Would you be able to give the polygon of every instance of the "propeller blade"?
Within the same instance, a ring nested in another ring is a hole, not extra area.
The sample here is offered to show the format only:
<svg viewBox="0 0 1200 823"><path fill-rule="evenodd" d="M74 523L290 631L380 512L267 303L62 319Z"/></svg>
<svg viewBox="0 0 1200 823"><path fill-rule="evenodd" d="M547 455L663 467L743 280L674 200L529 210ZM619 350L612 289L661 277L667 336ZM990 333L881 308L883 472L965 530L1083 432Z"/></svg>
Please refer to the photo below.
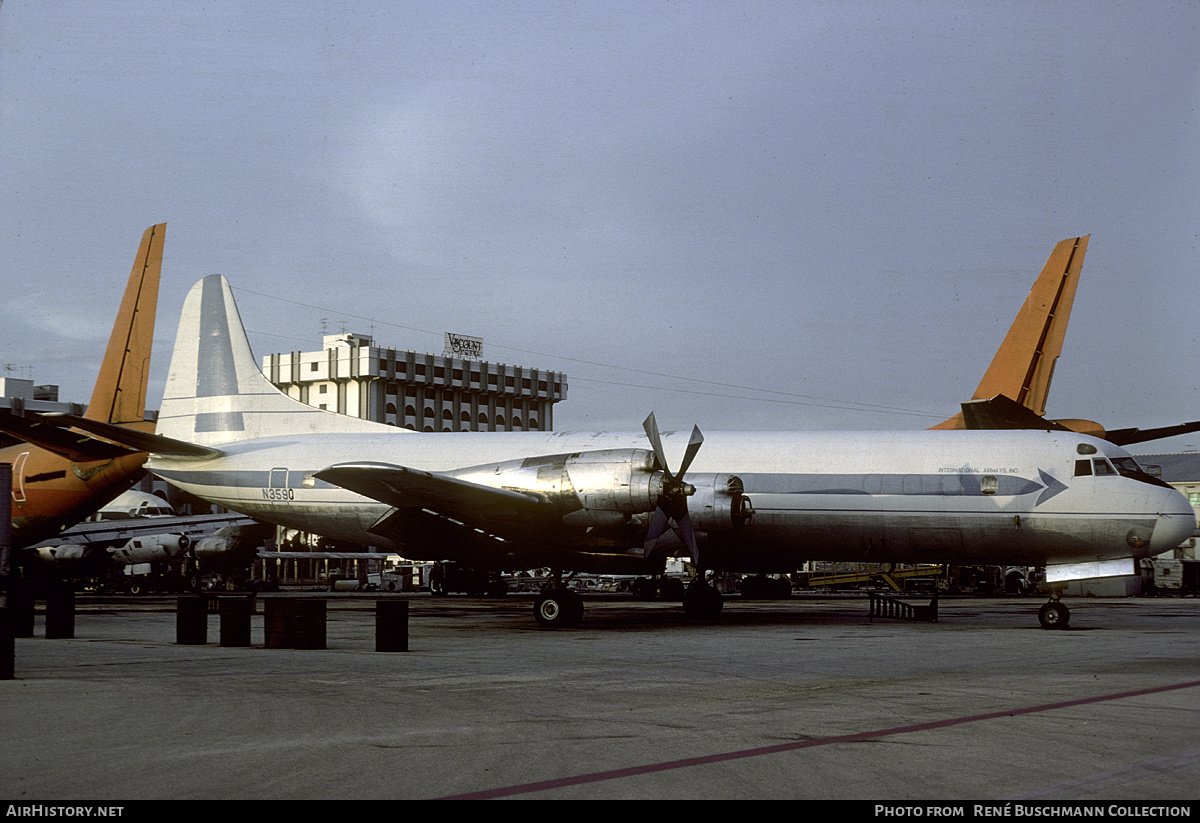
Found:
<svg viewBox="0 0 1200 823"><path fill-rule="evenodd" d="M644 430L650 442L657 461L663 470L669 472L654 413L652 411L643 424Z"/></svg>
<svg viewBox="0 0 1200 823"><path fill-rule="evenodd" d="M687 547L690 559L695 566L699 567L699 555L698 546L694 530L689 516L686 513L677 523L681 538Z"/></svg>
<svg viewBox="0 0 1200 823"><path fill-rule="evenodd" d="M704 440L698 426L694 426L677 474L671 475L654 413L652 411L644 422L643 427L654 453L657 462L665 475L664 492L648 526L645 542L647 550L671 527L679 539L687 548L690 558L695 565L699 566L699 554L696 534L690 519L687 497L695 492L695 488L683 482L683 478L696 456Z"/></svg>
<svg viewBox="0 0 1200 823"><path fill-rule="evenodd" d="M653 515L647 533L645 544L648 546L665 533L669 525L669 518L663 508L657 507Z"/></svg>
<svg viewBox="0 0 1200 823"><path fill-rule="evenodd" d="M690 466L704 440L703 436L698 427L694 426L692 434L685 452L684 458L678 473L677 477L681 479Z"/></svg>

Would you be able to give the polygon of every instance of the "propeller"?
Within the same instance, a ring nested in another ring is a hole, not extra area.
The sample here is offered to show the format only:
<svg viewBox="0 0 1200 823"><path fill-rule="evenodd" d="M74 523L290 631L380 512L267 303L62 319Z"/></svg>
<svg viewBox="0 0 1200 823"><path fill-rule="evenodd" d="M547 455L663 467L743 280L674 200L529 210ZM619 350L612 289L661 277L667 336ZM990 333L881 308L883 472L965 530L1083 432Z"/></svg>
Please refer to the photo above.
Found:
<svg viewBox="0 0 1200 823"><path fill-rule="evenodd" d="M698 566L699 556L695 534L688 511L687 498L696 492L695 486L684 482L684 476L695 457L704 439L698 427L694 427L678 472L672 474L669 468L653 411L642 424L650 443L657 461L664 473L662 493L650 523L645 542L647 550L665 532L673 521L676 532L687 547L693 564Z"/></svg>

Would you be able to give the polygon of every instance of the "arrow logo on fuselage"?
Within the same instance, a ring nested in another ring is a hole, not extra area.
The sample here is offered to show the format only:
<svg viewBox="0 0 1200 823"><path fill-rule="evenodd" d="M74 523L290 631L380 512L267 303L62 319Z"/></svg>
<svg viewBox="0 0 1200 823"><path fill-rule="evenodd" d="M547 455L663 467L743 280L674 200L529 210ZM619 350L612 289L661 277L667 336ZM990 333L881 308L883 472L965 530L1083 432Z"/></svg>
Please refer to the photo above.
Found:
<svg viewBox="0 0 1200 823"><path fill-rule="evenodd" d="M1066 485L1049 475L1043 470L1039 469L1040 478L1045 486L1035 504L1035 508L1068 488Z"/></svg>

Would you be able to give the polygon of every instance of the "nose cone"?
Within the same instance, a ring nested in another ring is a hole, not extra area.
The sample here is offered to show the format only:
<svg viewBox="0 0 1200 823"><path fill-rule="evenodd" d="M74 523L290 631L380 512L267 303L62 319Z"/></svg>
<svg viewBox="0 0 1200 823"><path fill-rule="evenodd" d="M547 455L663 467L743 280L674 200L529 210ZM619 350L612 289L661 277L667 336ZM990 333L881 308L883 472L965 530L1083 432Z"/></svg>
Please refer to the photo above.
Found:
<svg viewBox="0 0 1200 823"><path fill-rule="evenodd" d="M1176 490L1164 490L1159 502L1159 520L1154 529L1151 542L1151 554L1158 554L1176 548L1195 533L1197 529L1197 520L1195 512L1184 495Z"/></svg>

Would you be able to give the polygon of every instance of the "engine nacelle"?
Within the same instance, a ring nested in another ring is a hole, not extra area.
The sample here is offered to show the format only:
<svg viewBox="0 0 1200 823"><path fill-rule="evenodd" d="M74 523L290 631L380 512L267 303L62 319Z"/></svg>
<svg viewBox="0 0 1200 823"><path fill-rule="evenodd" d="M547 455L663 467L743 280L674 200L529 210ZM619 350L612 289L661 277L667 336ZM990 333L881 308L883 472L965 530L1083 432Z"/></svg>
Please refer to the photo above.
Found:
<svg viewBox="0 0 1200 823"><path fill-rule="evenodd" d="M84 559L88 550L86 546L78 544L67 543L54 546L47 546L37 547L35 551L40 559L47 562L54 562L75 561Z"/></svg>
<svg viewBox="0 0 1200 823"><path fill-rule="evenodd" d="M744 527L749 523L753 515L750 499L744 496L744 484L738 476L726 474L688 474L686 480L697 489L688 499L688 511L694 527L700 531L708 533L727 531Z"/></svg>
<svg viewBox="0 0 1200 823"><path fill-rule="evenodd" d="M651 512L656 508L663 489L663 472L656 469L653 452L642 449L614 449L535 457L461 469L452 473L455 478L483 485L532 493L563 508L567 521L583 525L612 525L623 522L633 515Z"/></svg>
<svg viewBox="0 0 1200 823"><path fill-rule="evenodd" d="M192 543L187 535L167 533L135 538L128 541L124 546L108 550L114 561L121 564L130 565L158 560L174 559L183 555Z"/></svg>

